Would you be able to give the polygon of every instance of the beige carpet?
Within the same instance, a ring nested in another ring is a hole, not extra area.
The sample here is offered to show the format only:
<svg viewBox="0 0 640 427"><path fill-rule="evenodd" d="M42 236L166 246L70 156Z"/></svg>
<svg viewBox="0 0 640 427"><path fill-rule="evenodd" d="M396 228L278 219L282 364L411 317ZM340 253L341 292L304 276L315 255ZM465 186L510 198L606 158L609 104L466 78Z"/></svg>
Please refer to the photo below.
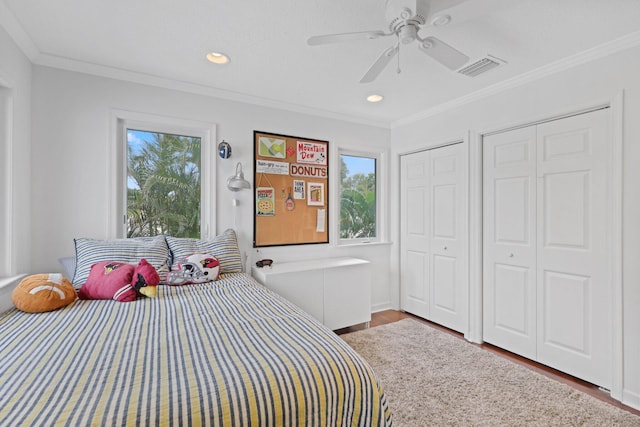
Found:
<svg viewBox="0 0 640 427"><path fill-rule="evenodd" d="M461 425L506 426L538 425L543 426L640 426L640 417L606 403L460 339L411 319L405 319L397 322L340 336L370 363L382 383L394 417L394 426L457 426Z"/></svg>

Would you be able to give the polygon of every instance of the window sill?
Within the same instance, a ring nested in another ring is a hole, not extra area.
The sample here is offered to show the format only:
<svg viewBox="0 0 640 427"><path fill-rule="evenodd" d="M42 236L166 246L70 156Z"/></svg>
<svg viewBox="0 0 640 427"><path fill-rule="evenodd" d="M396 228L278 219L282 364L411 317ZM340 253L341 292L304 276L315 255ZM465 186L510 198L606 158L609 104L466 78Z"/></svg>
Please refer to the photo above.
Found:
<svg viewBox="0 0 640 427"><path fill-rule="evenodd" d="M12 285L16 285L18 284L20 279L22 279L25 275L23 274L21 275L12 276L6 277L0 277L0 289L4 288L4 287Z"/></svg>
<svg viewBox="0 0 640 427"><path fill-rule="evenodd" d="M357 242L339 243L335 245L338 247L352 247L373 246L384 246L389 245L389 246L393 244L393 242L387 241L377 241L367 242L363 241L361 242Z"/></svg>
<svg viewBox="0 0 640 427"><path fill-rule="evenodd" d="M13 308L12 297L12 293L15 288L20 282L20 280L26 275L18 275L10 277L0 277L0 314Z"/></svg>

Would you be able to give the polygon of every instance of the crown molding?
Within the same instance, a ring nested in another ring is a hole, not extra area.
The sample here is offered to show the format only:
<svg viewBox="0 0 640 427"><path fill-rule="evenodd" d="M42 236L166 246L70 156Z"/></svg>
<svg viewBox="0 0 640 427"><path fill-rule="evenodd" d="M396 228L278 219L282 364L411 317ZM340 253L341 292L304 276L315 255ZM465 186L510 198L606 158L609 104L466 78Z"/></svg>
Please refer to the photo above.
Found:
<svg viewBox="0 0 640 427"><path fill-rule="evenodd" d="M39 54L33 63L37 65L119 80L201 95L260 106L343 121L359 124L389 129L388 121L383 123L362 117L350 116L340 113L259 97L238 92L230 91L209 86L171 79L153 75L84 62L47 54Z"/></svg>
<svg viewBox="0 0 640 427"><path fill-rule="evenodd" d="M9 10L4 1L0 1L0 24L32 63L33 63L40 53L33 41L24 30L15 17L12 11Z"/></svg>
<svg viewBox="0 0 640 427"><path fill-rule="evenodd" d="M408 125L460 107L520 86L524 85L589 62L609 56L618 52L637 47L640 43L640 30L630 34L599 45L587 50L562 59L487 87L464 96L443 103L424 111L398 120L391 123L390 128L395 128Z"/></svg>

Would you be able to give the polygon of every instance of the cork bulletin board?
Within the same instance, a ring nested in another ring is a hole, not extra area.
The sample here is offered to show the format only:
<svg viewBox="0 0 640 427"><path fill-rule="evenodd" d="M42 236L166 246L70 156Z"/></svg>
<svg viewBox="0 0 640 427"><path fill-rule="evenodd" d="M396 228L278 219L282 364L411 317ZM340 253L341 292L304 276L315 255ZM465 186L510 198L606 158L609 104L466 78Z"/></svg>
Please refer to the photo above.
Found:
<svg viewBox="0 0 640 427"><path fill-rule="evenodd" d="M255 191L254 216L254 247L324 243L329 243L328 225L329 221L328 196L329 186L329 142L325 141L270 133L254 131L254 187Z"/></svg>

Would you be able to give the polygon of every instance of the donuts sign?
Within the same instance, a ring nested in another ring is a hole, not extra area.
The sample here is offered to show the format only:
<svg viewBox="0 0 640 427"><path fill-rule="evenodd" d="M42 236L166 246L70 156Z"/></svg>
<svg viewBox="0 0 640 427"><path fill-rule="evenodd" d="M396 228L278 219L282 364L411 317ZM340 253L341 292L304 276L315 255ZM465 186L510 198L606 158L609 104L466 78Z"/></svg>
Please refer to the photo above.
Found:
<svg viewBox="0 0 640 427"><path fill-rule="evenodd" d="M309 142L305 141L297 141L296 143L297 151L297 163L321 165L327 166L327 144Z"/></svg>

